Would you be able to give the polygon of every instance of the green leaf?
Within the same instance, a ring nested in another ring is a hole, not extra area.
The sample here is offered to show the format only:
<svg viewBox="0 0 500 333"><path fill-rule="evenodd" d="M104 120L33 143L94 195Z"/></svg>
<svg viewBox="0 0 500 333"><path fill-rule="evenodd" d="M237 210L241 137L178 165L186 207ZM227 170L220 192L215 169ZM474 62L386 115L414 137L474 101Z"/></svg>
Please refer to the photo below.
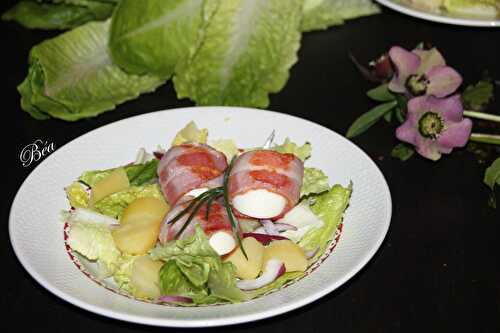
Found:
<svg viewBox="0 0 500 333"><path fill-rule="evenodd" d="M396 145L391 152L392 157L400 159L401 161L405 161L412 157L415 152L414 148L413 147L409 145L404 143L399 143L401 144Z"/></svg>
<svg viewBox="0 0 500 333"><path fill-rule="evenodd" d="M496 185L500 186L500 157L499 157L486 169L483 182L490 188L491 192L489 200L489 205L494 208L496 208L496 200L494 191L495 185Z"/></svg>
<svg viewBox="0 0 500 333"><path fill-rule="evenodd" d="M155 90L164 81L155 76L148 75L140 76L128 74L112 63L109 55L107 46L109 27L109 22L91 22L41 43L33 48L30 53L30 67L28 75L24 82L18 87L21 97L22 108L37 118L49 116L69 121L92 117L106 111L114 109L116 105L137 97L139 94Z"/></svg>
<svg viewBox="0 0 500 333"><path fill-rule="evenodd" d="M288 81L290 67L297 61L297 51L300 45L301 34L299 28L302 15L302 0L223 0L206 28L203 41L197 51L177 68L173 81L179 98L188 97L199 105L227 105L265 107L269 105L269 93L279 92Z"/></svg>
<svg viewBox="0 0 500 333"><path fill-rule="evenodd" d="M379 119L383 117L386 113L390 111L397 105L397 101L394 101L382 104L375 107L369 111L365 113L357 119L353 123L348 130L346 135L349 139L359 135L363 133L376 123Z"/></svg>
<svg viewBox="0 0 500 333"><path fill-rule="evenodd" d="M324 30L331 26L343 24L345 20L352 19L364 16L380 13L380 8L370 0L305 0L304 2L303 17L301 25L301 30L303 31Z"/></svg>
<svg viewBox="0 0 500 333"><path fill-rule="evenodd" d="M109 43L113 61L128 72L136 74L142 74L147 73L157 75L168 80L172 75L178 62L186 58L195 51L198 39L203 31L207 19L205 9L210 9L214 6L203 7L207 3L203 0L123 0L118 6L113 16ZM217 2L209 0L209 4Z"/></svg>
<svg viewBox="0 0 500 333"><path fill-rule="evenodd" d="M492 191L494 187L496 183L496 185L500 185L500 157L499 157L486 169L484 177L484 182Z"/></svg>
<svg viewBox="0 0 500 333"><path fill-rule="evenodd" d="M396 96L390 92L388 88L388 84L383 84L381 85L368 91L367 94L370 98L376 101L382 102L386 102L395 100Z"/></svg>
<svg viewBox="0 0 500 333"><path fill-rule="evenodd" d="M389 123L391 122L395 112L394 113L394 109L393 111L389 112L384 115L384 120Z"/></svg>
<svg viewBox="0 0 500 333"><path fill-rule="evenodd" d="M127 175L129 179L130 185L137 186L143 185L151 182L157 178L157 168L159 163L159 159L154 159L150 161L143 164L139 164L140 168L135 169L134 167L133 171L127 171Z"/></svg>
<svg viewBox="0 0 500 333"><path fill-rule="evenodd" d="M304 171L303 183L301 188L300 197L312 194L317 194L329 190L328 176L321 170L316 168L305 168Z"/></svg>
<svg viewBox="0 0 500 333"><path fill-rule="evenodd" d="M83 0L73 3L70 1L55 1L38 2L32 1L21 1L2 15L2 19L8 21L15 21L27 28L36 29L66 29L75 27L90 21L99 20L103 20L111 16L115 6L113 3L108 3L90 0Z"/></svg>
<svg viewBox="0 0 500 333"><path fill-rule="evenodd" d="M481 111L492 101L494 94L493 89L494 91L493 83L489 81L480 81L475 85L469 85L462 94L462 98L465 108L476 111Z"/></svg>
<svg viewBox="0 0 500 333"><path fill-rule="evenodd" d="M289 153L294 155L302 161L304 161L310 157L312 149L311 144L307 142L300 146L293 142L287 137L284 142L280 145L275 145L270 149L281 153Z"/></svg>

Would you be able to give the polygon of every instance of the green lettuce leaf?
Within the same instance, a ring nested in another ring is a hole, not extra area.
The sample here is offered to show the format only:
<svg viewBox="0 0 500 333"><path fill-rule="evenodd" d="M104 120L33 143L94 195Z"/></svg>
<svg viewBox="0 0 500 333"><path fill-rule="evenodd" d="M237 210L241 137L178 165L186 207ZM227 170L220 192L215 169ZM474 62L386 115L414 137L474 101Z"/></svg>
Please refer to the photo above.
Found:
<svg viewBox="0 0 500 333"><path fill-rule="evenodd" d="M2 15L2 19L8 21L15 21L27 28L36 29L66 29L78 26L90 21L98 21L107 19L113 12L115 4L92 0L70 1L60 1L54 0L52 1L21 1L14 6Z"/></svg>
<svg viewBox="0 0 500 333"><path fill-rule="evenodd" d="M192 298L195 304L205 304L218 303L226 301L237 302L247 299L246 295L236 287L235 269L231 263L222 263L221 259L209 244L208 240L200 227L196 226L196 232L192 237L171 242L162 247L157 247L150 251L150 257L154 260L162 260L166 262L160 272L160 287L162 295L178 295Z"/></svg>
<svg viewBox="0 0 500 333"><path fill-rule="evenodd" d="M178 62L187 57L194 51L201 31L205 24L205 0L200 0L122 0L113 16L109 43L113 61L128 72L136 74L148 73L157 75L165 79L170 78Z"/></svg>
<svg viewBox="0 0 500 333"><path fill-rule="evenodd" d="M119 219L122 215L123 211L130 203L136 199L144 197L154 197L160 200L164 201L164 197L158 184L157 183L140 186L131 186L123 191L117 192L105 197L94 204L93 209L98 212L105 215Z"/></svg>
<svg viewBox="0 0 500 333"><path fill-rule="evenodd" d="M303 144L305 145L299 146L288 138L286 138L283 144L279 145L276 145L271 148L273 150L282 153L288 153L293 154L303 161L304 161L311 156L311 154L312 148L310 143L307 142Z"/></svg>
<svg viewBox="0 0 500 333"><path fill-rule="evenodd" d="M71 223L68 235L68 243L72 249L92 261L98 261L100 275L99 278L105 278L111 276L115 272L119 265L119 260L121 256L121 252L117 248L115 244L109 228L106 224L86 222L74 222L76 223Z"/></svg>
<svg viewBox="0 0 500 333"><path fill-rule="evenodd" d="M303 17L301 25L301 31L324 30L331 26L343 24L345 20L357 18L358 17L380 13L380 8L374 4L372 0L304 0Z"/></svg>
<svg viewBox="0 0 500 333"><path fill-rule="evenodd" d="M267 107L269 103L269 94L280 91L288 79L290 67L297 61L297 51L299 47L301 35L299 28L302 15L302 0L223 0L204 31L203 41L195 53L179 65L174 76L175 89L179 98L188 97L199 105L233 105Z"/></svg>
<svg viewBox="0 0 500 333"><path fill-rule="evenodd" d="M173 146L182 144L187 143L203 143L203 144L207 143L208 133L208 129L204 128L205 129L199 129L194 121L191 121L183 128L177 133L173 140L171 144Z"/></svg>
<svg viewBox="0 0 500 333"><path fill-rule="evenodd" d="M300 240L299 245L306 250L312 250L319 247L319 250L315 257L311 259L313 261L324 253L338 226L342 221L343 215L349 203L352 190L352 185L346 188L336 184L327 192L314 196L314 201L310 208L324 223L323 227L313 229L304 235L304 237Z"/></svg>
<svg viewBox="0 0 500 333"><path fill-rule="evenodd" d="M310 168L306 167L304 170L303 184L302 184L300 196L306 196L312 194L317 194L329 190L328 176L321 170L316 168Z"/></svg>
<svg viewBox="0 0 500 333"><path fill-rule="evenodd" d="M444 8L451 13L459 15L467 16L488 17L493 18L497 18L500 12L500 2L497 0L444 0L443 4Z"/></svg>
<svg viewBox="0 0 500 333"><path fill-rule="evenodd" d="M37 119L53 117L69 121L95 116L105 111L114 109L116 105L137 97L139 94L155 90L163 81L157 77L149 75L140 76L127 74L111 62L107 46L109 26L109 22L91 22L36 45L30 52L30 69L27 77L18 88L21 95L21 107Z"/></svg>
<svg viewBox="0 0 500 333"><path fill-rule="evenodd" d="M80 182L74 182L65 188L65 191L71 207L78 208L84 208L88 207L89 199L89 194L84 187Z"/></svg>
<svg viewBox="0 0 500 333"><path fill-rule="evenodd" d="M132 185L139 186L144 185L150 183L156 179L157 177L156 169L158 165L159 161L156 159L145 163L139 164L134 164L123 166L127 174L131 186ZM116 168L110 168L112 169L98 170L93 170L84 172L78 179L92 188L97 182L110 175Z"/></svg>

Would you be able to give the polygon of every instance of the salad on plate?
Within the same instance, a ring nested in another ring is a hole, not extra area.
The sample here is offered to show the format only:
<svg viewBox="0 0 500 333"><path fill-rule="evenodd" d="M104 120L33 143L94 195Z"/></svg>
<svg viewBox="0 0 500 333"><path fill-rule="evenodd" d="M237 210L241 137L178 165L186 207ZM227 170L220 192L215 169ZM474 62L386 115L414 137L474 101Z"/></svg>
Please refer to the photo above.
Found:
<svg viewBox="0 0 500 333"><path fill-rule="evenodd" d="M71 209L62 213L67 249L73 259L75 254L94 268L93 278L125 295L150 302L191 306L242 302L273 292L309 274L332 249L341 229L343 215L349 204L352 186L330 185L326 174L319 169L305 165L313 150L309 142L299 145L287 138L282 144L273 144L274 134L261 147L239 147L233 139L208 140L208 130L198 128L193 121L178 132L169 148L150 152L140 148L134 162L110 169L86 171L65 189Z"/></svg>
<svg viewBox="0 0 500 333"><path fill-rule="evenodd" d="M419 9L432 12L438 14L442 14L454 16L476 18L493 19L500 18L500 0L400 0L400 1L413 7Z"/></svg>

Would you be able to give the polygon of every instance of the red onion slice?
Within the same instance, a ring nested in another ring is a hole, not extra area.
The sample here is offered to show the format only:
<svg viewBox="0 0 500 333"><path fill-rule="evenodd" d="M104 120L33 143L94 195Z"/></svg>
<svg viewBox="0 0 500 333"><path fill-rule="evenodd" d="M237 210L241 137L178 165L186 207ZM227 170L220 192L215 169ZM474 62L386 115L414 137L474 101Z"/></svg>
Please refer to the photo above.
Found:
<svg viewBox="0 0 500 333"><path fill-rule="evenodd" d="M264 245L268 245L271 241L276 240L289 240L286 237L278 235L272 235L256 233L244 233L243 236L244 238L248 237L252 237L254 238L262 244Z"/></svg>
<svg viewBox="0 0 500 333"><path fill-rule="evenodd" d="M267 234L271 235L275 235L275 236L279 235L279 231L278 230L272 221L267 219L261 219L260 222L264 228Z"/></svg>
<svg viewBox="0 0 500 333"><path fill-rule="evenodd" d="M158 300L162 302L171 303L185 303L189 304L194 302L193 301L192 298L181 296L163 295L165 296L160 296Z"/></svg>
<svg viewBox="0 0 500 333"><path fill-rule="evenodd" d="M260 288L267 285L271 283L286 272L286 269L284 263L280 261L275 259L270 259L267 263L265 268L261 276L256 279L250 280L241 280L237 281L237 287L243 290L252 290Z"/></svg>

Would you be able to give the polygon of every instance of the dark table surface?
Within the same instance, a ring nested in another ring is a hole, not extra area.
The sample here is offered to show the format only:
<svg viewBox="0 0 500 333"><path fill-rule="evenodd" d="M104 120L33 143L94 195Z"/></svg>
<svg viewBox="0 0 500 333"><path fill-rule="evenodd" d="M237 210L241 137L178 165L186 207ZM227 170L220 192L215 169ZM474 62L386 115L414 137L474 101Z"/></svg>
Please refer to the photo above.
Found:
<svg viewBox="0 0 500 333"><path fill-rule="evenodd" d="M389 153L396 142L392 134L395 126L381 123L354 141L375 160L388 181L393 196L393 217L389 233L378 253L362 271L340 288L312 304L283 315L258 322L207 330L215 332L286 332L293 331L316 332L451 332L500 332L500 209L494 210L487 206L488 189L481 183L485 167L469 152L460 149L436 164L416 157L405 163L390 158ZM366 63L395 43L410 48L421 41L428 41L439 47L451 65L459 69L468 83L477 81L485 69L496 79L500 79L500 29L484 29L449 26L419 20L385 9L383 14L353 21L340 27L304 35L299 55L300 61L292 68L289 81L281 92L272 96L269 109L309 119L343 134L354 119L373 105L363 94L371 85L361 77L347 57L349 50ZM58 147L95 128L124 118L153 111L191 105L188 100L177 100L171 84L162 87L154 93L142 96L94 119L70 123L55 120L37 121L21 110L16 87L27 73L27 58L30 47L57 32L31 31L14 24L2 22L2 97L4 130L14 130L4 135L3 148L8 151L3 162L8 165L2 203L3 230L0 234L1 239L2 331L95 332L170 332L178 329L158 328L122 322L97 315L73 306L44 289L20 265L11 248L7 231L8 212L17 189L36 165L24 168L18 157L23 147L39 138L52 142ZM13 1L5 1L0 5L2 13ZM500 114L500 102L493 107Z"/></svg>

